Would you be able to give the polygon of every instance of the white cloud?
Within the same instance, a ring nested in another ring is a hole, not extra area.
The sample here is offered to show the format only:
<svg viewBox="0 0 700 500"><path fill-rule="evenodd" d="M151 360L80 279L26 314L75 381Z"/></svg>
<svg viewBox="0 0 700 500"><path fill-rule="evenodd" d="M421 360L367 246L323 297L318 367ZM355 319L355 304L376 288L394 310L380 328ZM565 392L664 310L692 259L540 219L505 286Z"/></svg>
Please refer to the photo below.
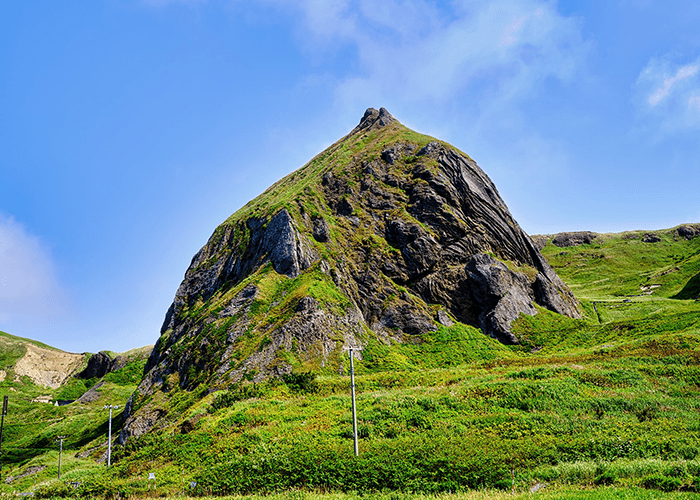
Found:
<svg viewBox="0 0 700 500"><path fill-rule="evenodd" d="M688 108L692 110L693 111L696 107L698 112L700 112L700 95L696 95L694 94L689 97L688 102Z"/></svg>
<svg viewBox="0 0 700 500"><path fill-rule="evenodd" d="M684 128L700 126L700 59L684 64L673 63L669 58L652 58L641 72L635 84L636 90L636 101L643 116L653 117L654 123L664 131L670 131Z"/></svg>
<svg viewBox="0 0 700 500"><path fill-rule="evenodd" d="M668 96L674 85L678 82L696 75L698 71L698 65L688 65L679 69L673 77L664 78L660 87L650 95L648 101L651 106L655 106Z"/></svg>
<svg viewBox="0 0 700 500"><path fill-rule="evenodd" d="M305 50L318 54L333 54L348 46L355 51L356 60L351 63L353 69L336 81L336 102L345 109L355 109L371 101L380 104L389 101L443 103L468 92L478 101L485 93L490 101L504 101L531 95L532 87L549 77L566 80L573 77L587 45L582 42L578 20L559 15L555 3L544 0L501 0L443 3L423 0L302 0L267 0L268 4L286 7L301 13L302 19L297 36Z"/></svg>
<svg viewBox="0 0 700 500"><path fill-rule="evenodd" d="M36 323L64 315L69 301L65 291L58 281L54 265L50 254L40 239L30 233L13 218L0 214L0 323L6 325L21 322Z"/></svg>

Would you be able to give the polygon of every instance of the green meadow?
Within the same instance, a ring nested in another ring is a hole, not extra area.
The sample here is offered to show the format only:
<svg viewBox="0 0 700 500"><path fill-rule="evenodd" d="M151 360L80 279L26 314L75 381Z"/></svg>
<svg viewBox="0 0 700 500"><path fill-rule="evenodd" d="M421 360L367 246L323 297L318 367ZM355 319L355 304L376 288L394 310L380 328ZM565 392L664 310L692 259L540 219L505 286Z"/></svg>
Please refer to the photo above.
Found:
<svg viewBox="0 0 700 500"><path fill-rule="evenodd" d="M36 387L27 379L13 378L10 367L22 354L20 345L0 359L8 373L0 387L11 398L3 435L1 495L28 491L41 498L62 497L96 498L214 496L279 500L350 499L497 499L506 498L607 499L700 498L700 249L700 238L685 240L672 230L657 231L659 242L643 242L645 232L599 235L594 244L560 248L548 243L541 251L579 299L584 318L576 321L540 309L536 316L521 316L513 327L523 341L521 346L506 347L460 323L423 336L420 341L393 345L369 342L355 363L359 456L354 456L349 373L324 368L258 384L244 383L221 389L202 385L189 392L176 386L160 396L170 412L156 430L113 449L111 469L102 460L106 451L107 403L123 405L139 382L145 360L134 360L123 369L107 376L95 401L58 407L30 401L41 393L69 399L93 384L75 380L54 391ZM58 475L58 436L65 436L60 481ZM119 409L113 421L114 433L124 421Z"/></svg>

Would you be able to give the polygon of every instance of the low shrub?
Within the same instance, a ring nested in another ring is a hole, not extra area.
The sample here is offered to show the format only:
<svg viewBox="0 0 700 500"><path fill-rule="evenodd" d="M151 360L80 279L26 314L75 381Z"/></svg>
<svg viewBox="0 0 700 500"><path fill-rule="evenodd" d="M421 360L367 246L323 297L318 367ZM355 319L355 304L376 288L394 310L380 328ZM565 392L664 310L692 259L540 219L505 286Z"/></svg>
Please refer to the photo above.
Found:
<svg viewBox="0 0 700 500"><path fill-rule="evenodd" d="M314 393L318 391L318 385L315 373L309 371L309 372L290 373L282 376L284 382L293 392L302 393Z"/></svg>
<svg viewBox="0 0 700 500"><path fill-rule="evenodd" d="M229 390L216 396L210 406L210 413L213 413L221 409L231 407L237 402L253 398L260 397L263 393L263 388L258 384L253 383L241 384L233 384Z"/></svg>
<svg viewBox="0 0 700 500"><path fill-rule="evenodd" d="M210 406L210 412L213 413L221 409L230 407L234 405L239 400L237 396L234 392L228 391L223 393L216 396L212 402Z"/></svg>
<svg viewBox="0 0 700 500"><path fill-rule="evenodd" d="M642 478L640 484L645 488L652 489L656 489L667 492L671 491L678 490L683 486L683 481L681 478L668 476L663 474L654 474Z"/></svg>

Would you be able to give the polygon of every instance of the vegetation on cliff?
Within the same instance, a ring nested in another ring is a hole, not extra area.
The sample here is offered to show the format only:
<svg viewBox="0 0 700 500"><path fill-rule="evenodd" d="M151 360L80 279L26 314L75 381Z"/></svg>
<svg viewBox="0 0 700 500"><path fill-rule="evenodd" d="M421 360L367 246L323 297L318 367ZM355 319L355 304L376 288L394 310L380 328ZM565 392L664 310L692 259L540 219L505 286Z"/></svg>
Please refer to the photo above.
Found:
<svg viewBox="0 0 700 500"><path fill-rule="evenodd" d="M371 110L353 132L225 221L193 260L165 320L160 339L147 363L138 357L105 376L88 401L57 407L28 402L43 391L29 379L5 378L0 387L26 395L12 402L7 422L3 473L14 477L0 491L29 490L41 497L117 497L153 494L149 473L156 475L157 494L210 495L285 492L307 498L314 491L369 495L401 497L408 492L428 494L486 488L526 492L533 488L545 499L560 487L601 488L572 498L614 498L621 487L633 498L652 498L669 491L700 491L700 289L700 225L686 225L662 231L613 234L575 233L529 238L518 227L487 177L466 155L445 144L407 130L384 111ZM110 470L95 461L105 453L106 403L125 405L115 417L114 428L123 427ZM362 346L361 357L355 360L360 456L353 457L348 346ZM97 380L71 379L52 395L81 393ZM58 435L66 435L62 480L56 480ZM6 367L14 366L26 351L8 350ZM444 179L459 171L463 181Z"/></svg>
<svg viewBox="0 0 700 500"><path fill-rule="evenodd" d="M344 348L362 345L365 370L433 366L434 339L453 338L455 363L495 356L504 349L490 338L507 345L521 342L510 327L520 314L537 315L538 307L574 318L581 318L575 298L512 217L492 182L471 158L448 145L405 128L385 110L368 109L356 129L242 208L216 229L209 241L194 257L163 323L162 334L149 360L144 378L127 407L127 422L120 436L121 444L150 430L168 415L171 400L204 384L209 390L223 390L234 384L279 379L301 370L330 375L348 371ZM477 329L488 336L475 341Z"/></svg>
<svg viewBox="0 0 700 500"><path fill-rule="evenodd" d="M556 485L636 487L654 491L646 497L642 490L625 490L630 498L657 498L665 490L697 490L699 476L700 304L693 299L673 299L696 277L694 256L700 254L700 238L673 238L674 230L656 232L663 241L645 244L641 233L611 235L596 243L560 248L548 242L542 251L582 300L583 319L567 319L543 310L534 317L522 315L514 327L528 342L510 348L487 338L471 327L441 328L422 337L432 340L432 348L406 343L387 349L379 343L368 346L363 360L356 361L360 450L359 460L353 457L348 373L317 375L308 385L246 381L213 393L205 384L193 391L173 391L170 416L158 429L115 448L115 465L109 471L94 460L105 448L84 459L75 456L94 445L65 443L63 481L57 481L57 435L71 434L65 426L81 415L80 426L95 421L94 444L105 442L106 416L100 405L79 409L33 404L56 415L42 430L46 449L5 458L4 474L20 476L38 465L46 468L0 487L12 490L32 488L37 477L37 494L96 495L147 493L149 471L156 474L159 492L196 494L284 490L352 490L453 491L472 487L511 488L513 475L517 492L545 483L537 494L545 497ZM591 256L602 251L608 256L608 275L586 272L586 266L602 260ZM107 396L114 403L124 402L133 385ZM19 438L5 431L8 454ZM642 291L649 275L661 286ZM18 407L12 406L6 425L18 419ZM604 489L599 495L592 490L590 498L606 498L614 491ZM627 294L612 286L629 287L633 280L638 285ZM627 252L631 244L643 249L642 253ZM599 285L601 278L612 284L608 289ZM35 426L25 434L40 433ZM69 481L82 483L73 490ZM679 272L688 281L671 276ZM384 365L371 362L375 355Z"/></svg>

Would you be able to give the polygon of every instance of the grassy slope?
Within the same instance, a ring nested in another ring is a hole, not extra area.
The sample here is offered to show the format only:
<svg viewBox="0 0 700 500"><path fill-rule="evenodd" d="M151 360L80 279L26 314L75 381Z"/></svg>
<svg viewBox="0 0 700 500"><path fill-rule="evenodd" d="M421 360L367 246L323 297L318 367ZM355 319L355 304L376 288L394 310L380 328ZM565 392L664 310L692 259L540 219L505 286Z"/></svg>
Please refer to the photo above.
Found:
<svg viewBox="0 0 700 500"><path fill-rule="evenodd" d="M30 339L16 336L0 331L0 337L3 338L7 342L19 344L29 343L34 345L40 347L52 350L58 350L58 349L35 340Z"/></svg>
<svg viewBox="0 0 700 500"><path fill-rule="evenodd" d="M103 386L98 390L99 398L91 403L76 403L60 407L49 404L30 402L39 395L50 396L54 399L75 399L99 381L95 379L86 381L71 378L62 388L54 390L36 385L25 376L16 381L11 367L26 351L25 340L4 333L2 337L12 340L3 345L1 362L8 375L0 384L0 394L8 395L8 413L4 420L2 451L2 481L0 485L0 492L24 491L58 474L58 436L66 436L62 458L62 478L69 479L76 469L80 471L80 476L85 477L101 469L94 460L105 452L108 413L102 409L105 404L119 404L122 408L140 380L145 362L145 351L141 349L123 354L130 360L124 368L105 377ZM31 467L45 467L40 472L6 483L6 478L19 476ZM117 430L122 421L120 412L116 412L113 421L113 430ZM76 457L76 453L91 451L83 458ZM53 349L43 344L31 342L38 346Z"/></svg>
<svg viewBox="0 0 700 500"><path fill-rule="evenodd" d="M145 492L147 473L156 471L160 490L174 493L193 480L198 482L196 493L301 489L372 491L384 488L427 492L489 487L510 488L513 470L518 490L525 490L538 481L589 486L609 484L663 489L696 488L700 477L700 379L699 304L692 300L680 300L694 295L700 273L700 239L675 241L668 230L658 243L641 243L642 233L600 236L596 244L564 249L548 245L542 252L582 302L584 320L570 320L542 310L534 317L521 317L515 328L525 338L524 348L507 348L460 324L424 336L421 343L387 347L372 339L356 364L361 458L352 458L352 431L348 377L335 375L340 364L348 370L346 357L331 366L298 365L322 374L308 391L279 382L234 387L230 391L207 394L206 384L192 393L175 390L169 394L170 419L163 428L115 450L116 466L107 472L91 458L77 459L74 454L103 444L106 426L105 402L123 403L137 383L138 367L103 386L103 397L93 405L61 407L28 404L32 394L46 393L26 383L18 388L5 381L0 388L13 388L23 396L11 404L12 428L8 417L4 461L12 463L9 472L17 476L31 465L48 465L36 478L45 492L101 496L118 491ZM339 227L317 190L318 180L329 166L337 175L350 176L345 170L356 152L355 163L381 154L377 131L341 140L297 172L280 181L228 219L214 235L251 217L287 208L302 231L300 204L307 215L323 214L334 232ZM207 317L250 281L256 281L262 293L252 313L263 327L281 321L298 294L314 296L330 310L343 310L343 298L325 274L313 270L292 281L278 275L267 266L238 286L195 306L183 314ZM55 436L65 434L64 479L84 483L80 491L50 479L56 474ZM431 140L394 123L383 131L397 141L423 145ZM238 347L241 358L264 343L262 331L245 336ZM35 478L29 476L10 485L0 484L0 491L27 490ZM320 244L317 249L330 263L342 249ZM359 230L352 244L371 246L371 237ZM64 397L84 390L74 383L61 389ZM21 356L20 351L9 351L8 360ZM240 233L240 245L246 245L245 228ZM629 498L652 498L643 491Z"/></svg>
<svg viewBox="0 0 700 500"><path fill-rule="evenodd" d="M489 487L510 488L514 470L516 489L523 491L540 481L548 484L542 498L616 498L654 498L662 490L697 489L700 475L700 368L699 303L672 298L694 277L699 240L642 244L621 235L608 235L600 244L564 249L547 246L543 252L581 299L588 316L579 322L541 311L536 317L521 317L516 328L530 340L526 347L509 349L488 342L480 333L459 325L434 333L420 345L405 345L391 351L372 344L357 365L358 415L361 456L352 458L352 430L348 377L325 374L305 391L278 382L238 387L226 393L181 393L170 402L176 410L169 425L118 450L116 466L109 473L82 462L70 474L85 483L83 492L145 491L147 472L156 471L160 490L175 493L192 480L198 483L195 493L214 493L309 489L369 491L386 488L427 492ZM608 485L632 489L579 491L570 488ZM646 283L659 284L650 295L637 296ZM546 493L555 483L567 488L566 492ZM63 491L56 481L45 484L49 491ZM592 312L594 301L602 318Z"/></svg>
<svg viewBox="0 0 700 500"><path fill-rule="evenodd" d="M559 275L570 284L579 299L594 301L618 301L624 297L634 297L636 301L675 297L683 291L688 283L700 273L700 239L686 240L682 238L674 238L674 229L654 232L662 240L654 243L643 242L644 231L599 235L594 244L565 248L559 248L549 243L542 252Z"/></svg>
<svg viewBox="0 0 700 500"><path fill-rule="evenodd" d="M687 298L694 295L694 287L700 273L700 238L689 240L674 238L675 230L668 230L655 232L661 239L660 243L646 243L642 241L644 231L600 235L594 244L560 249L549 242L541 251L559 275L571 288L581 303L585 316L585 321L574 321L548 314L520 320L521 332L527 336L531 346L541 346L548 352L617 345L623 342L629 342L655 335L663 337L667 334L696 336L700 323L700 308L697 301Z"/></svg>

